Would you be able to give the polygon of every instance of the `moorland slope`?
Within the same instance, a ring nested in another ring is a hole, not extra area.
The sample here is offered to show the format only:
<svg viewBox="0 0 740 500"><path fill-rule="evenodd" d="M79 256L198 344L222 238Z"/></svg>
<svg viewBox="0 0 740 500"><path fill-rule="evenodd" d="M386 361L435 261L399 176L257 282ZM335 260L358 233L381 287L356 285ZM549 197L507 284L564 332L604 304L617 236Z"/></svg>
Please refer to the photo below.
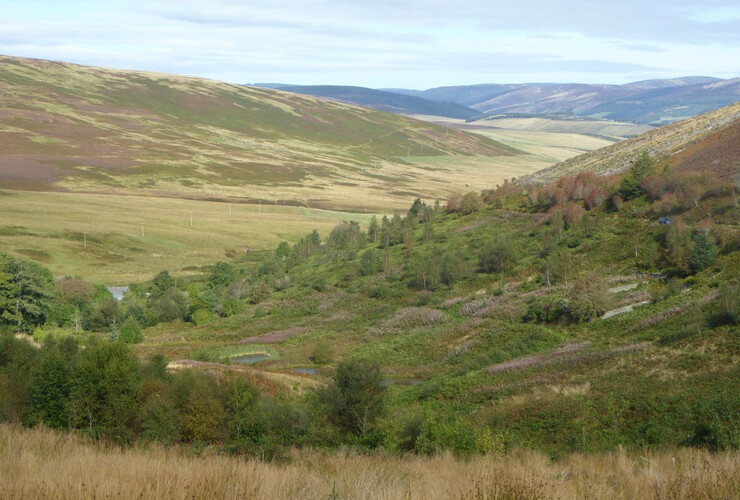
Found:
<svg viewBox="0 0 740 500"><path fill-rule="evenodd" d="M455 168L455 160L464 157L494 158L516 155L515 151L492 140L391 114L305 96L181 76L95 68L55 62L1 56L0 67L0 187L17 189L122 192L205 198L228 197L244 201L287 199L294 204L314 201L313 206L340 206L362 209L406 205L410 194L433 196L470 182L491 182L495 173L474 174ZM412 157L450 159L446 167L428 167L411 162Z"/></svg>
<svg viewBox="0 0 740 500"><path fill-rule="evenodd" d="M737 171L738 148L740 144L738 137L740 117L740 102L693 118L660 127L623 142L577 156L520 179L524 183L536 182L541 183L551 182L565 175L571 175L583 172L593 172L603 174L611 174L624 172L630 167L631 163L642 151L646 151L656 159L667 161L671 156L677 156L669 162L683 165L689 162L695 167L719 169L728 174L733 168ZM704 161L704 165L695 165L699 161Z"/></svg>

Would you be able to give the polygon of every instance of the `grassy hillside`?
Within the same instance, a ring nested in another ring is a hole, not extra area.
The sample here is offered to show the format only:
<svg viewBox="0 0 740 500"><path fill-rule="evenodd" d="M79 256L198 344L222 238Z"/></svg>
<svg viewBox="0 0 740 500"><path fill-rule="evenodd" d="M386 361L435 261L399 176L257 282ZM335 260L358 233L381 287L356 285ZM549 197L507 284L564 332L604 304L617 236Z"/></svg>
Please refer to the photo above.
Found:
<svg viewBox="0 0 740 500"><path fill-rule="evenodd" d="M309 232L294 245L280 244L273 251L253 252L211 266L201 276L160 273L151 282L136 284L121 303L113 302L104 291L74 278L54 282L44 270L3 256L0 260L0 298L8 309L1 319L3 330L29 332L45 345L39 350L6 334L0 340L0 419L78 429L122 442L178 443L201 449L205 442L228 452L284 457L295 447L343 448L429 455L446 449L460 455L513 453L524 448L563 458L572 453L693 447L715 450L738 449L740 332L740 236L737 192L728 178L698 170L673 170L641 158L626 177L602 177L591 173L562 179L545 187L525 187L508 183L494 191L449 198L447 209L416 202L406 215L366 225L340 223L325 237ZM121 393L110 399L89 400L88 384L114 376ZM69 392L47 396L47 374L67 380ZM18 305L15 299L13 282L30 282Z"/></svg>
<svg viewBox="0 0 740 500"><path fill-rule="evenodd" d="M450 195L443 203L418 199L391 217L363 216L283 205L79 193L0 191L0 210L9 216L0 227L0 435L1 479L17 495L49 495L77 486L76 496L84 495L78 474L94 463L107 474L89 473L85 482L100 496L125 484L130 495L161 496L162 489L197 496L363 496L363 491L386 491L387 496L496 497L631 497L647 491L668 497L736 496L740 439L740 199L737 190L737 106L659 129L594 154L577 169L546 171L538 180L573 171L544 185L506 182L494 189ZM459 174L445 168L446 155L404 158L404 166L451 178ZM469 154L459 170L484 175L491 157ZM494 144L441 128L450 144ZM135 280L122 301L116 302L103 285L122 284ZM69 433L63 439L47 430L20 430L42 426Z"/></svg>
<svg viewBox="0 0 740 500"><path fill-rule="evenodd" d="M163 194L200 198L279 199L286 195L294 204L317 200L313 206L364 209L407 205L410 193L431 196L471 183L471 176L455 166L457 159L471 156L494 157L515 155L515 151L486 138L462 133L450 134L441 127L390 114L304 96L180 76L113 70L2 56L0 60L0 188ZM441 176L408 162L418 156L448 159ZM505 177L506 173L490 172L485 177L473 179L476 185ZM448 176L457 180L448 186Z"/></svg>
<svg viewBox="0 0 740 500"><path fill-rule="evenodd" d="M732 165L737 155L737 123L740 118L740 102L730 106L692 118L658 128L623 142L587 153L565 161L526 177L521 182L545 183L553 181L564 175L570 175L582 172L593 172L606 174L623 172L630 167L630 163L641 151L646 151L658 159L665 159L680 153L685 149L692 151L706 138L708 145L720 141L724 144L722 156L714 157L715 149L706 158L711 163L702 167L709 168L714 161L724 162L726 170ZM681 161L689 153L685 152L680 156L676 157L676 161Z"/></svg>

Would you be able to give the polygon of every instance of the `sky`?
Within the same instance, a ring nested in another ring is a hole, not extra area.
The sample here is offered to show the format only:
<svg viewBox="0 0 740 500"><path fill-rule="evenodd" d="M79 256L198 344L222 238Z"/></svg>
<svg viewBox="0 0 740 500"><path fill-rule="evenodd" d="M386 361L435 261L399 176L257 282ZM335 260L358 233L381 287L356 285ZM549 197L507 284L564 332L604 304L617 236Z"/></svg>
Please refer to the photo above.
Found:
<svg viewBox="0 0 740 500"><path fill-rule="evenodd" d="M250 0L148 0L0 0L0 54L53 60L109 67L194 75L236 83L334 84L373 87L421 89L450 85L539 82L625 83L638 80L696 75L731 78L740 76L740 2L736 0L703 1L665 0L372 0L318 0L312 1Z"/></svg>

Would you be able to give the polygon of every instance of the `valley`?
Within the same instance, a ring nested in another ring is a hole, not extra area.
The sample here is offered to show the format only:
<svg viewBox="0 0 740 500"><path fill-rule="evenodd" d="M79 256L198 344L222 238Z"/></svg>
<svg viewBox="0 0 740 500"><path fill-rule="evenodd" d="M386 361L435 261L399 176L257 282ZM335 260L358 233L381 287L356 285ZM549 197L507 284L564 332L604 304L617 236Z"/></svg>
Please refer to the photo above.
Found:
<svg viewBox="0 0 740 500"><path fill-rule="evenodd" d="M183 76L118 70L1 56L0 73L0 479L12 496L105 496L114 491L130 496L260 497L631 498L646 494L666 498L737 497L740 439L740 177L740 102L661 127L571 116L495 115L473 121L427 114L404 116L313 97ZM505 88L469 88L468 97L500 104ZM692 78L667 83L640 82L649 90L718 84ZM128 287L119 299L109 293L109 286Z"/></svg>

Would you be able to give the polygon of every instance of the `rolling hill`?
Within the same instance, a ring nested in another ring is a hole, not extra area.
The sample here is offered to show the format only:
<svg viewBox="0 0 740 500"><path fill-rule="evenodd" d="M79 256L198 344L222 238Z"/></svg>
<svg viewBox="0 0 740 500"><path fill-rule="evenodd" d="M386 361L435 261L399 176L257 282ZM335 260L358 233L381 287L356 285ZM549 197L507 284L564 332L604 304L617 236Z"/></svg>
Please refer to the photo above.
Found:
<svg viewBox="0 0 740 500"><path fill-rule="evenodd" d="M355 86L336 86L332 85L308 86L273 84L257 84L258 87L271 88L289 92L331 99L337 101L400 114L413 115L430 115L468 120L483 117L482 113L462 105L441 100L432 100L415 96Z"/></svg>
<svg viewBox="0 0 740 500"><path fill-rule="evenodd" d="M517 151L486 138L461 132L450 133L443 127L391 114L305 96L181 76L97 68L54 62L2 56L0 60L0 188L134 193L199 198L228 198L245 201L260 199L305 204L368 210L383 207L406 206L410 196L440 196L469 182L471 176L454 166L463 157L491 158L515 155ZM410 159L421 156L451 163L442 168L413 165ZM495 179L484 176L479 180L487 186Z"/></svg>
<svg viewBox="0 0 740 500"><path fill-rule="evenodd" d="M522 115L540 117L555 117L570 116L603 119L615 122L629 122L656 126L688 118L732 104L740 100L740 78L724 80L710 77L691 76L679 78L638 81L621 85L561 83L487 84L442 87L420 90L386 88L377 90L359 87L331 86L301 86L282 84L259 84L264 87L317 96L401 114L435 116L473 121L501 115Z"/></svg>
<svg viewBox="0 0 740 500"><path fill-rule="evenodd" d="M432 100L441 100L460 104L486 114L530 114L537 115L568 114L655 125L661 125L701 114L740 101L740 78L726 80L698 76L659 80L650 80L619 85L533 83L521 84L488 84L468 86L441 87L420 91L398 90L401 92Z"/></svg>
<svg viewBox="0 0 740 500"><path fill-rule="evenodd" d="M740 155L740 102L693 118L660 127L625 141L575 157L533 174L519 179L521 183L544 183L553 181L563 176L590 171L602 174L620 173L628 169L632 161L643 151L647 151L650 155L659 160L670 159L671 165L681 169L681 165L695 167L702 162L705 169L711 168L723 176L738 173L738 159Z"/></svg>

